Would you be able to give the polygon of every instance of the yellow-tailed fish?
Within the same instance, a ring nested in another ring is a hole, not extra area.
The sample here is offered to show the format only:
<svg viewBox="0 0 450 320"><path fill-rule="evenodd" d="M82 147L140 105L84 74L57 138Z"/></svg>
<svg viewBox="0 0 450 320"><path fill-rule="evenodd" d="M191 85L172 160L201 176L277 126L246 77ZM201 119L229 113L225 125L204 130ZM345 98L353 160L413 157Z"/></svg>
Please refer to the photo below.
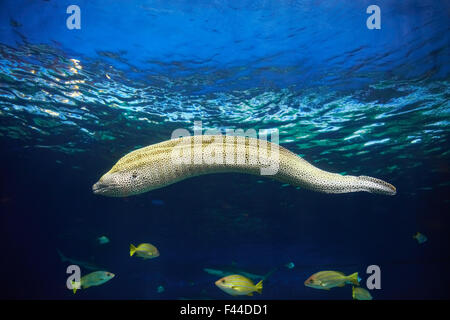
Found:
<svg viewBox="0 0 450 320"><path fill-rule="evenodd" d="M115 275L113 273L105 271L97 271L90 273L82 277L81 276L80 282L78 282L72 281L72 285L73 293L75 294L78 289L84 289L88 288L92 286L98 286L103 284L112 279Z"/></svg>
<svg viewBox="0 0 450 320"><path fill-rule="evenodd" d="M425 235L420 233L421 232L418 232L412 237L417 240L419 244L421 244L427 241L428 240L426 236Z"/></svg>
<svg viewBox="0 0 450 320"><path fill-rule="evenodd" d="M354 287L353 285L352 290L352 295L353 299L360 300L372 300L372 297L368 290L365 289L360 287Z"/></svg>
<svg viewBox="0 0 450 320"><path fill-rule="evenodd" d="M141 243L143 244L139 244L136 248L133 244L130 244L130 256L132 256L135 254L137 254L135 255L144 259L150 259L155 258L159 256L159 252L157 248L151 244L147 243Z"/></svg>
<svg viewBox="0 0 450 320"><path fill-rule="evenodd" d="M239 275L230 275L220 279L215 282L215 285L225 292L233 296L241 295L245 295L252 296L254 292L262 293L263 283L262 285L263 280L259 281L256 285L249 279L243 276Z"/></svg>
<svg viewBox="0 0 450 320"><path fill-rule="evenodd" d="M346 284L353 284L358 286L360 280L357 272L347 276L340 272L334 271L323 271L316 273L311 276L304 282L305 286L313 288L320 289L328 290L335 287L342 287Z"/></svg>

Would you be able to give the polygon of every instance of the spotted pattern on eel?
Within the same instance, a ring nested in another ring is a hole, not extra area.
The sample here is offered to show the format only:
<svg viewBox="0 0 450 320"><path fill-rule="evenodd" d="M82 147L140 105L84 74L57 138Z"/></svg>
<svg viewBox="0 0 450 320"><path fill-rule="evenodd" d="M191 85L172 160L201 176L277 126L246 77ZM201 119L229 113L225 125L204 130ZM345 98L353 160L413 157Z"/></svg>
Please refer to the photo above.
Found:
<svg viewBox="0 0 450 320"><path fill-rule="evenodd" d="M274 163L275 157L278 171L266 176L288 184L319 192L332 193L367 192L388 195L396 195L396 187L382 180L366 176L342 175L321 170L287 149L269 142L253 138L217 135L208 136L204 135L178 138L151 145L131 152L124 156L92 186L94 194L117 197L121 197L139 194L166 186L188 178L206 174L232 172L260 175L262 168Z"/></svg>

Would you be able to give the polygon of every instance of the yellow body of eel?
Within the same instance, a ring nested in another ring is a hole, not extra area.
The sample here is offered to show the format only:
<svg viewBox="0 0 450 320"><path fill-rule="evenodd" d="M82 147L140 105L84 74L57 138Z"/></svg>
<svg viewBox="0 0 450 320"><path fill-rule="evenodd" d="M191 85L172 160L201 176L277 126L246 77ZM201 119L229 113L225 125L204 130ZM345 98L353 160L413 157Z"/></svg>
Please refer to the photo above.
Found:
<svg viewBox="0 0 450 320"><path fill-rule="evenodd" d="M345 193L362 191L388 195L396 195L396 187L382 180L366 176L343 175L322 170L312 165L297 155L282 147L264 140L246 137L216 135L206 136L184 137L170 140L148 146L131 152L123 157L105 174L93 186L93 193L108 196L121 197L138 194L166 186L191 177L207 174L229 172L245 173L258 175L263 174L285 183L320 192L329 193Z"/></svg>

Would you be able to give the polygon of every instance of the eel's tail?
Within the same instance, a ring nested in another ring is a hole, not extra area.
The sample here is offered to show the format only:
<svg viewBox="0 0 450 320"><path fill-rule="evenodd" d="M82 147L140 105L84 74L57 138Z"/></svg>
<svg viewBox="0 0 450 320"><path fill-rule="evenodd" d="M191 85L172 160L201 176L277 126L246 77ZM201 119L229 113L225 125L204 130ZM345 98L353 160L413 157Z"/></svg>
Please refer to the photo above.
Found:
<svg viewBox="0 0 450 320"><path fill-rule="evenodd" d="M358 186L361 190L366 191L372 193L388 195L395 195L396 193L396 187L389 183L379 179L367 176L358 176L357 179L359 186Z"/></svg>

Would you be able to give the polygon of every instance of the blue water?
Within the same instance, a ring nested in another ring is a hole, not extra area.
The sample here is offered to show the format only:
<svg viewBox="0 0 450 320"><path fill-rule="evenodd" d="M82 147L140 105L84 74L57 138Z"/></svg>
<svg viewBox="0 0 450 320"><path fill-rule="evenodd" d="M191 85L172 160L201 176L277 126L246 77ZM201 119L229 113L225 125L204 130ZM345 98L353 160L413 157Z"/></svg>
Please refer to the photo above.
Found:
<svg viewBox="0 0 450 320"><path fill-rule="evenodd" d="M0 2L0 202L1 298L54 299L351 299L351 286L324 291L305 287L302 283L314 272L333 269L348 274L358 271L364 288L369 264L381 266L381 289L370 291L374 299L448 299L450 257L449 164L449 28L450 5L444 1L165 1L4 1ZM363 193L330 195L294 188L256 175L222 174L197 177L141 195L124 198L110 198L92 195L91 187L120 157L139 147L168 140L175 128L194 129L194 121L202 121L203 128L279 129L280 144L322 169L353 175L369 175L391 182L399 191L392 197ZM231 298L214 286L217 277L204 272L202 268L231 266L262 275L278 267L265 284L262 296ZM109 283L73 293L65 287L67 262L61 262L56 249L72 259L89 261L117 275ZM128 244L153 243L162 254L157 258L145 261L129 257ZM366 8L373 3L381 7L381 30L368 30ZM81 8L81 30L68 30L66 8L73 3ZM429 239L421 245L412 237L419 230ZM100 245L95 239L106 234L111 243ZM294 261L293 270L283 266Z"/></svg>

